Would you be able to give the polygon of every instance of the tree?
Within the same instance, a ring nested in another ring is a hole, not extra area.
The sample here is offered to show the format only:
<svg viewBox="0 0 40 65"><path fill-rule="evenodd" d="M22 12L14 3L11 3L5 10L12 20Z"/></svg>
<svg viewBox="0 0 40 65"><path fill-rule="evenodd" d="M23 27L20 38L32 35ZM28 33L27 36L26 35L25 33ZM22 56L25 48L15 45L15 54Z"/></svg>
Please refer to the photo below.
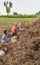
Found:
<svg viewBox="0 0 40 65"><path fill-rule="evenodd" d="M18 15L18 13L17 12L13 12L14 15Z"/></svg>
<svg viewBox="0 0 40 65"><path fill-rule="evenodd" d="M4 1L4 5L6 8L7 16L10 12L11 7L12 9L12 3L7 1L8 2Z"/></svg>
<svg viewBox="0 0 40 65"><path fill-rule="evenodd" d="M36 14L40 15L40 11L36 13Z"/></svg>

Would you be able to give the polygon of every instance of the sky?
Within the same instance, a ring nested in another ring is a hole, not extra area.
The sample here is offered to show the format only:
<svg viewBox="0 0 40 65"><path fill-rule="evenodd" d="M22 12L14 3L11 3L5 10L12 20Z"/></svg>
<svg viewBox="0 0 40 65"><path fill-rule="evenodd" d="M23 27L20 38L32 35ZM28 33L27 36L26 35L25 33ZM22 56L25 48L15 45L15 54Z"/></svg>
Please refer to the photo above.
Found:
<svg viewBox="0 0 40 65"><path fill-rule="evenodd" d="M4 0L0 0L0 15L5 15L6 13L7 15L6 10L3 4L4 2L5 1L11 1L13 4L13 6L12 6L10 14L13 14L13 12L16 12L20 14L34 14L40 10L40 0Z"/></svg>

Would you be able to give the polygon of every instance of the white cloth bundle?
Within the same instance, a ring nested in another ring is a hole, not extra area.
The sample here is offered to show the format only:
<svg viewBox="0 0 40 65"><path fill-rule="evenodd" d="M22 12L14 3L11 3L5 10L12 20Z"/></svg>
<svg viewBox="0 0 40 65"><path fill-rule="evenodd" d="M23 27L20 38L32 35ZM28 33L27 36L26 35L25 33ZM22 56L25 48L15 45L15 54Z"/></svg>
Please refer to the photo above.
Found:
<svg viewBox="0 0 40 65"><path fill-rule="evenodd" d="M0 56L4 56L5 54L6 53L2 50L0 50Z"/></svg>

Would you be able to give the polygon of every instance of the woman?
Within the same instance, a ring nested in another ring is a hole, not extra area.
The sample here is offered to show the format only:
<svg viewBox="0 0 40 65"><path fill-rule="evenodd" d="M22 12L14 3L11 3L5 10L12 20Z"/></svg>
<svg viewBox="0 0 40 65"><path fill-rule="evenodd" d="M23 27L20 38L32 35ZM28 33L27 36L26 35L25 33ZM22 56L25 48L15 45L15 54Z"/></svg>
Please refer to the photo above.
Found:
<svg viewBox="0 0 40 65"><path fill-rule="evenodd" d="M12 29L12 36L17 36L18 34L17 24L15 24Z"/></svg>
<svg viewBox="0 0 40 65"><path fill-rule="evenodd" d="M10 41L10 38L7 37L7 30L4 30L4 32L2 36L2 43L8 45L9 45Z"/></svg>

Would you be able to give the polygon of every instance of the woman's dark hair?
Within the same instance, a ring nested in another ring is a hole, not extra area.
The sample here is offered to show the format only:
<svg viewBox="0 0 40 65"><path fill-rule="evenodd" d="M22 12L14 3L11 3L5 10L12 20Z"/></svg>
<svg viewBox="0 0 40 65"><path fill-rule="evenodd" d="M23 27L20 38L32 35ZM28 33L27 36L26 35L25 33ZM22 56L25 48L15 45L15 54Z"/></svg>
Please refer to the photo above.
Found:
<svg viewBox="0 0 40 65"><path fill-rule="evenodd" d="M7 34L7 30L4 30L4 34Z"/></svg>

